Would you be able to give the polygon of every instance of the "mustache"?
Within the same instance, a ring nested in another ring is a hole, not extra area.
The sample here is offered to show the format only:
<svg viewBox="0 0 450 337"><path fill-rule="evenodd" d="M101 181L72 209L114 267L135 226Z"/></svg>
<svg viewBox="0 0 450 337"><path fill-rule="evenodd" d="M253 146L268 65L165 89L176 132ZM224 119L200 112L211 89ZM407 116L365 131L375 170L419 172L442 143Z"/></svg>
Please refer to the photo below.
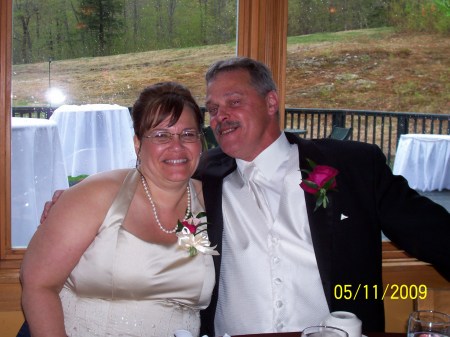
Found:
<svg viewBox="0 0 450 337"><path fill-rule="evenodd" d="M223 121L225 122L221 122L216 125L215 129L214 129L216 134L220 134L222 130L223 129L236 128L240 126L240 122L236 121Z"/></svg>

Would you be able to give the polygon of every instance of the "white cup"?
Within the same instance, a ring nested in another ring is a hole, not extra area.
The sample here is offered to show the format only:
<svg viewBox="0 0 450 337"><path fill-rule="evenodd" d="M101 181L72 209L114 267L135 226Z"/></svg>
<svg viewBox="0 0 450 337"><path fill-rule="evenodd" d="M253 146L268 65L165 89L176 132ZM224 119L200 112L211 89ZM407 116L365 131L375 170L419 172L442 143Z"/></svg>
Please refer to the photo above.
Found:
<svg viewBox="0 0 450 337"><path fill-rule="evenodd" d="M185 330L177 330L174 332L174 336L177 337L192 337L192 335L189 331Z"/></svg>
<svg viewBox="0 0 450 337"><path fill-rule="evenodd" d="M331 313L320 323L328 326L333 326L344 330L348 333L349 337L362 337L362 323L360 319L354 314L349 312L343 311L336 311Z"/></svg>

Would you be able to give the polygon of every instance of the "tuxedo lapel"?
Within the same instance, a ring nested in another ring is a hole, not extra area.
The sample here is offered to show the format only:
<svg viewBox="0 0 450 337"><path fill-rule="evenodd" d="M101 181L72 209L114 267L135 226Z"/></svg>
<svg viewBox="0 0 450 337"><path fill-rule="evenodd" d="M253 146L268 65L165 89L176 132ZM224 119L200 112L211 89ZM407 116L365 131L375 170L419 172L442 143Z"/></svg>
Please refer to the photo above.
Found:
<svg viewBox="0 0 450 337"><path fill-rule="evenodd" d="M221 254L222 250L223 217L222 208L222 199L223 179L236 169L236 163L234 159L224 154L220 148L215 148L205 153L197 171L195 177L202 180L205 205L205 209L207 214L208 228L207 227L208 236L212 246L217 246L216 250ZM213 256L216 274L216 286L219 281L221 258L222 255Z"/></svg>
<svg viewBox="0 0 450 337"><path fill-rule="evenodd" d="M336 202L334 193L328 193L329 205L325 208L321 207L314 211L316 202L315 195L305 192L305 198L308 216L313 244L319 271L321 277L325 295L329 306L330 306L332 298L331 270L332 242L332 232L334 215L336 210ZM303 140L294 135L286 133L286 135L290 143L296 143L298 146L300 162L299 164L300 170L311 170L306 159L310 159L317 164L325 164L325 159L319 148L312 142ZM307 173L301 171L303 180L307 177Z"/></svg>

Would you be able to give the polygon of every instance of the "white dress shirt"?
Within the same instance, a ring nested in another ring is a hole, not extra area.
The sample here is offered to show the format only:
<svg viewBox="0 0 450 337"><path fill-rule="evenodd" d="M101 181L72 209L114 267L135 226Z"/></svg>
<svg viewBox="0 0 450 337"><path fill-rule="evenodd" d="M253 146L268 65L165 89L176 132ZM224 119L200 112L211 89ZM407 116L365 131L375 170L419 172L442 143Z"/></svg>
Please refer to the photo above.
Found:
<svg viewBox="0 0 450 337"><path fill-rule="evenodd" d="M301 179L297 146L289 144L283 132L280 137L256 158L252 163L258 167L265 180L260 186L270 206L273 221L268 221L260 209L246 180L242 173L250 163L237 159L238 169L224 179L222 204L224 217L224 226L222 256L218 304L215 319L215 334L221 336L227 333L231 335L270 332L300 331L307 326L318 324L329 312L322 286L312 243L303 190L299 186Z"/></svg>

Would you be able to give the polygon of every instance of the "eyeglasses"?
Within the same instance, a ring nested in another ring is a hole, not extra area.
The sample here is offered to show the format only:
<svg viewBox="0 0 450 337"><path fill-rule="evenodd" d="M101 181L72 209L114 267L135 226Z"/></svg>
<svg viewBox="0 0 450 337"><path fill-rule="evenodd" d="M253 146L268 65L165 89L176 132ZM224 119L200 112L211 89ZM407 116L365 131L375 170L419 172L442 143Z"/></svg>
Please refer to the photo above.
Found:
<svg viewBox="0 0 450 337"><path fill-rule="evenodd" d="M151 134L142 137L150 139L152 143L157 144L166 144L172 141L173 136L178 135L181 142L184 143L194 143L199 140L202 133L198 132L195 130L184 130L180 133L172 133L168 131L159 130L155 130L149 133Z"/></svg>

